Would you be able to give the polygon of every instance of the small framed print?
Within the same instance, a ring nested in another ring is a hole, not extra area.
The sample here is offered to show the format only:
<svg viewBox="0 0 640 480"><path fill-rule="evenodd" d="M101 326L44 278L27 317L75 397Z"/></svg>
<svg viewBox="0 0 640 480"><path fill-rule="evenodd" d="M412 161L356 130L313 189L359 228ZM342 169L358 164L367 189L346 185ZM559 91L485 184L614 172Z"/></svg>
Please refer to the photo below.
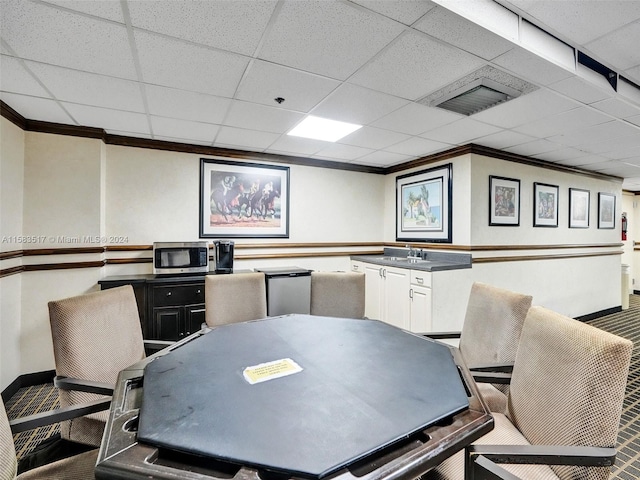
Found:
<svg viewBox="0 0 640 480"><path fill-rule="evenodd" d="M558 227L558 203L559 187L555 185L551 185L534 182L534 199L533 203L534 207L533 218L533 227Z"/></svg>
<svg viewBox="0 0 640 480"><path fill-rule="evenodd" d="M573 188L569 188L569 228L589 228L590 192L587 190Z"/></svg>
<svg viewBox="0 0 640 480"><path fill-rule="evenodd" d="M615 195L606 193L598 192L598 229L615 229Z"/></svg>
<svg viewBox="0 0 640 480"><path fill-rule="evenodd" d="M494 176L489 176L489 190L490 194L489 203L489 226L519 226L520 220L520 180Z"/></svg>

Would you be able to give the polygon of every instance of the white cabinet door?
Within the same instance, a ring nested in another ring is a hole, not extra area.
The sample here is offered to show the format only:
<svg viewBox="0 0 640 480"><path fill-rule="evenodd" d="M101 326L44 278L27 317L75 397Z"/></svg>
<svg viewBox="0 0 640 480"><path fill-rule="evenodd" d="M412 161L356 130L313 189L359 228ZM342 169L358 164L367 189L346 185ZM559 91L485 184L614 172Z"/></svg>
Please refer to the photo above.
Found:
<svg viewBox="0 0 640 480"><path fill-rule="evenodd" d="M372 319L383 320L384 284L384 279L382 275L383 267L368 263L363 263L363 270L365 274L365 317Z"/></svg>
<svg viewBox="0 0 640 480"><path fill-rule="evenodd" d="M431 288L422 286L411 285L410 294L411 299L410 308L410 319L411 317L410 331L417 333L424 333L432 331L431 318Z"/></svg>
<svg viewBox="0 0 640 480"><path fill-rule="evenodd" d="M411 326L410 321L410 301L409 297L410 277L410 270L401 268L388 267L384 267L383 277L384 279L384 300L383 321L400 328L409 330Z"/></svg>

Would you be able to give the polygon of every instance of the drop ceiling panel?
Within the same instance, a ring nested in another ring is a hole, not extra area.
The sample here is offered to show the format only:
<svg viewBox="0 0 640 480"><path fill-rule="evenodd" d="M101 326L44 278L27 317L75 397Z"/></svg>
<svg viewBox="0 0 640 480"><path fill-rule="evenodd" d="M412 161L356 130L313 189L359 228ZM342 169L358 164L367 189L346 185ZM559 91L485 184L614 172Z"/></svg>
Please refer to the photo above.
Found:
<svg viewBox="0 0 640 480"><path fill-rule="evenodd" d="M555 162L560 162L577 158L582 157L586 154L585 153L577 149L570 147L562 148L540 154L532 155L535 158L548 161Z"/></svg>
<svg viewBox="0 0 640 480"><path fill-rule="evenodd" d="M589 104L609 98L611 98L612 92L608 92L595 86L591 83L584 79L576 76L571 77L549 85L549 88L578 101L585 104Z"/></svg>
<svg viewBox="0 0 640 480"><path fill-rule="evenodd" d="M348 145L333 143L318 151L317 155L339 160L344 161L351 161L372 153L374 151L371 149Z"/></svg>
<svg viewBox="0 0 640 480"><path fill-rule="evenodd" d="M508 51L514 47L513 43L487 30L481 28L469 21L442 7L438 7L431 10L414 25L416 29L484 59L490 60Z"/></svg>
<svg viewBox="0 0 640 480"><path fill-rule="evenodd" d="M239 0L216 2L206 2L157 0L155 1L136 1L128 3L133 26L151 31L165 34L193 42L247 55L252 55L255 51L277 3L275 0Z"/></svg>
<svg viewBox="0 0 640 480"><path fill-rule="evenodd" d="M151 85L146 85L145 88L149 111L151 115L170 117L187 120L218 124L222 123L231 104L231 99L170 88Z"/></svg>
<svg viewBox="0 0 640 480"><path fill-rule="evenodd" d="M350 82L393 95L412 100L416 100L437 89L479 68L485 64L482 59L432 39L423 34L412 32L407 32L360 70L351 78Z"/></svg>
<svg viewBox="0 0 640 480"><path fill-rule="evenodd" d="M410 138L410 136L408 135L378 128L364 126L338 141L338 143L375 149L382 149Z"/></svg>
<svg viewBox="0 0 640 480"><path fill-rule="evenodd" d="M333 92L312 111L313 115L362 125L371 123L380 118L410 103L403 99L346 83Z"/></svg>
<svg viewBox="0 0 640 480"><path fill-rule="evenodd" d="M599 58L604 59L609 63L623 70L640 65L640 20L636 22L614 30L606 35L586 44L586 47ZM635 45L638 48L627 48L631 45ZM627 2L636 4L639 2Z"/></svg>
<svg viewBox="0 0 640 480"><path fill-rule="evenodd" d="M240 101L233 101L225 123L226 125L274 133L285 133L289 130L304 118L303 114L286 110L285 109L269 107Z"/></svg>
<svg viewBox="0 0 640 480"><path fill-rule="evenodd" d="M516 47L493 60L494 63L508 70L518 77L538 85L548 85L570 77L572 73L559 66L555 65L533 53L519 47Z"/></svg>
<svg viewBox="0 0 640 480"><path fill-rule="evenodd" d="M42 97L49 97L49 94L25 67L23 62L10 56L2 55L0 59L0 90L7 92Z"/></svg>
<svg viewBox="0 0 640 480"><path fill-rule="evenodd" d="M428 0L406 0L400 1L378 0L352 0L353 2L371 10L398 21L406 25L411 25L426 13L436 6Z"/></svg>
<svg viewBox="0 0 640 480"><path fill-rule="evenodd" d="M365 165L386 167L403 163L415 158L415 156L398 154L386 151L377 151L359 158L357 162Z"/></svg>
<svg viewBox="0 0 640 480"><path fill-rule="evenodd" d="M140 113L136 113L99 107L81 105L66 102L62 102L62 104L76 120L80 125L93 127L104 128L106 131L115 130L125 131L134 133L138 132L148 134L150 133L146 115Z"/></svg>
<svg viewBox="0 0 640 480"><path fill-rule="evenodd" d="M16 54L23 58L42 62L121 78L136 79L136 75L127 35L124 25L103 21L49 6L20 0L15 1L3 1L2 8L1 32L2 38Z"/></svg>
<svg viewBox="0 0 640 480"><path fill-rule="evenodd" d="M50 122L75 125L77 124L62 108L56 101L37 97L1 92L0 98L23 116L30 119L35 119Z"/></svg>
<svg viewBox="0 0 640 480"><path fill-rule="evenodd" d="M509 130L503 130L503 131L476 139L475 143L492 148L503 149L534 140L534 137L533 137Z"/></svg>
<svg viewBox="0 0 640 480"><path fill-rule="evenodd" d="M447 143L460 145L472 142L474 139L502 131L500 128L487 124L479 122L469 118L464 118L454 122L423 133L421 136L428 139L446 142Z"/></svg>
<svg viewBox="0 0 640 480"><path fill-rule="evenodd" d="M450 144L439 142L418 137L413 137L405 141L393 145L385 149L387 151L406 155L417 156L423 156L450 148L452 145Z"/></svg>
<svg viewBox="0 0 640 480"><path fill-rule="evenodd" d="M636 106L626 102L618 98L611 98L599 102L593 103L592 106L601 111L616 117L624 119L639 115L640 115L640 106Z"/></svg>
<svg viewBox="0 0 640 480"><path fill-rule="evenodd" d="M549 140L569 146L586 149L591 153L596 153L591 147L600 143L625 136L637 134L637 130L634 126L615 120L585 128L575 132L549 137Z"/></svg>
<svg viewBox="0 0 640 480"><path fill-rule="evenodd" d="M506 151L523 155L531 156L536 155L542 154L554 151L559 148L563 148L565 147L544 139L538 139L533 141L507 148Z"/></svg>
<svg viewBox="0 0 640 480"><path fill-rule="evenodd" d="M214 95L228 97L232 97L248 64L249 60L245 57L208 48L190 45L181 41L139 31L135 31L135 39L140 61L143 79L146 83L155 84Z"/></svg>
<svg viewBox="0 0 640 480"><path fill-rule="evenodd" d="M540 138L544 138L553 136L564 133L568 133L590 126L608 122L612 120L610 116L588 107L583 107L574 109L558 114L551 115L522 125L518 127L514 128L515 131Z"/></svg>
<svg viewBox="0 0 640 480"><path fill-rule="evenodd" d="M244 146L253 150L264 150L279 138L281 134L250 130L226 126L220 127L216 140L215 145L228 145L236 148Z"/></svg>
<svg viewBox="0 0 640 480"><path fill-rule="evenodd" d="M320 140L307 139L295 136L281 135L267 150L268 152L275 153L282 153L300 155L313 155L319 152L326 147L328 143Z"/></svg>
<svg viewBox="0 0 640 480"><path fill-rule="evenodd" d="M121 79L39 63L27 61L26 65L53 94L58 100L82 104L136 112L145 112L144 105L139 84L133 81Z"/></svg>
<svg viewBox="0 0 640 480"><path fill-rule="evenodd" d="M207 144L212 144L220 126L211 124L181 120L171 119L163 117L150 116L154 136L160 136L177 138L187 140L191 140L203 142Z"/></svg>
<svg viewBox="0 0 640 480"><path fill-rule="evenodd" d="M119 1L97 1L75 0L45 0L49 3L67 9L99 17L121 23L124 23L123 13Z"/></svg>
<svg viewBox="0 0 640 480"><path fill-rule="evenodd" d="M339 81L262 61L256 60L251 63L235 98L265 105L272 106L276 105L275 98L281 97L286 100L281 104L288 109L303 112L308 112L319 102L340 85Z"/></svg>
<svg viewBox="0 0 640 480"><path fill-rule="evenodd" d="M342 2L305 1L284 2L267 35L259 55L262 59L342 80L346 79L361 66L403 31L403 26L381 16Z"/></svg>
<svg viewBox="0 0 640 480"><path fill-rule="evenodd" d="M625 119L626 121L638 126L640 126L640 115L636 115L636 116L629 117Z"/></svg>
<svg viewBox="0 0 640 480"><path fill-rule="evenodd" d="M428 107L417 103L411 103L374 122L372 126L390 130L409 135L418 135L427 131L465 117L459 114L449 112L441 109Z"/></svg>

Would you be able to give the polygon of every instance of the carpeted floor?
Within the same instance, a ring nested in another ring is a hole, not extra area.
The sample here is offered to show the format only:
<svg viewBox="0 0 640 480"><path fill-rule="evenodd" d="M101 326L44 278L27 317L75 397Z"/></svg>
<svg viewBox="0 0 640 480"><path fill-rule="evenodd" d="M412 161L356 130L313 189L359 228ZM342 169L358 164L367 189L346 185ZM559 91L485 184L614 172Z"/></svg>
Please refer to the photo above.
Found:
<svg viewBox="0 0 640 480"><path fill-rule="evenodd" d="M630 309L621 312L601 317L588 323L602 329L634 341L634 347L626 395L621 419L616 463L612 470L611 480L640 480L640 295L630 295ZM7 413L10 419L56 408L58 404L57 393L51 384L45 384L20 389L6 404ZM19 434L14 436L18 458L26 456L42 441L58 433L58 425L54 425Z"/></svg>

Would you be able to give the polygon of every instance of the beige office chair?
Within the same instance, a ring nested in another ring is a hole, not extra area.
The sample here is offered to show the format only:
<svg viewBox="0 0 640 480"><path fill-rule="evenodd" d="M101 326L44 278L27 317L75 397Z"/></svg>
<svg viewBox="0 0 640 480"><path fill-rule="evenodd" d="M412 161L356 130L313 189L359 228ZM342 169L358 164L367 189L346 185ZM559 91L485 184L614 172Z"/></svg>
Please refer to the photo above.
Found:
<svg viewBox="0 0 640 480"><path fill-rule="evenodd" d="M462 329L460 333L459 348L468 367L474 370L505 370L509 371L515 359L518 348L522 327L532 302L532 296L518 293L476 281L472 286ZM506 408L508 385L481 383L479 386L480 392L488 407L493 412L504 412Z"/></svg>
<svg viewBox="0 0 640 480"><path fill-rule="evenodd" d="M5 410L4 403L0 400L0 479L5 480L17 479L22 480L87 480L94 479L94 471L98 454L98 449L94 449L47 464L22 473L16 477L18 464L16 456L16 452L11 429L15 428L15 433L58 422L58 416L62 410L53 411L43 417L43 414L33 415L21 418L10 423ZM23 427L24 423L35 422L35 426Z"/></svg>
<svg viewBox="0 0 640 480"><path fill-rule="evenodd" d="M365 309L365 274L356 272L311 272L311 288L310 311L311 315L350 318L363 318Z"/></svg>
<svg viewBox="0 0 640 480"><path fill-rule="evenodd" d="M464 479L465 455L468 455L469 467L478 472L487 470L495 472L499 478L512 478L505 474L505 470L524 480L561 479L606 480L609 476L609 467L615 460L615 447L633 345L630 341L538 306L530 308L524 325L513 369L506 414L494 413L495 428L468 449L453 456L423 478L428 479ZM535 459L540 465L516 465L527 460ZM514 463L509 465L496 465L508 462Z"/></svg>
<svg viewBox="0 0 640 480"><path fill-rule="evenodd" d="M57 376L54 383L59 387L60 407L66 407L95 400L101 397L87 391L95 391L110 395L120 371L145 357L144 344L136 301L132 287L128 285L55 301L48 303ZM108 413L104 411L60 423L62 439L99 447ZM67 388L82 388L79 384L91 385L84 391L67 390Z"/></svg>
<svg viewBox="0 0 640 480"><path fill-rule="evenodd" d="M211 275L205 277L205 319L207 326L212 327L227 324L265 318L267 314L266 287L265 276L263 272Z"/></svg>

